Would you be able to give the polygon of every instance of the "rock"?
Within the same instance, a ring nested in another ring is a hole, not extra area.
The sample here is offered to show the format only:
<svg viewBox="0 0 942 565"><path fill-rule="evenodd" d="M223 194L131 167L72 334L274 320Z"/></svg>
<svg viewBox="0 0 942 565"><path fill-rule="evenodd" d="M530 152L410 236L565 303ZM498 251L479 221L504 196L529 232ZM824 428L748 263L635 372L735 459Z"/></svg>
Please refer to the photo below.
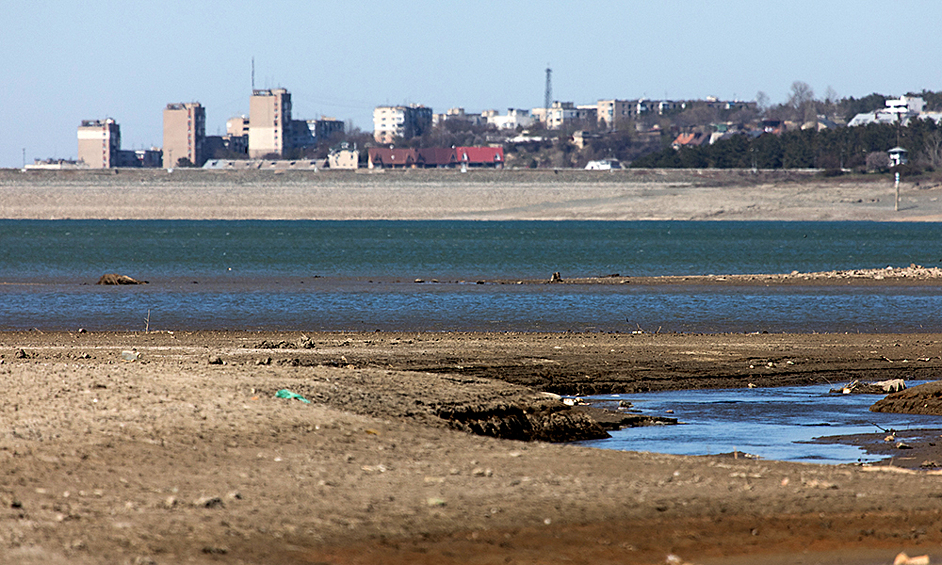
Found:
<svg viewBox="0 0 942 565"><path fill-rule="evenodd" d="M208 360L208 364L213 365L222 365L225 363L224 362L220 356L216 355L212 356L210 356Z"/></svg>
<svg viewBox="0 0 942 565"><path fill-rule="evenodd" d="M553 283L557 283L562 282L562 278L560 272L554 272L551 277L550 281L549 282Z"/></svg>
<svg viewBox="0 0 942 565"><path fill-rule="evenodd" d="M197 507L212 508L220 508L224 507L222 499L218 497L203 496L194 501L193 505Z"/></svg>
<svg viewBox="0 0 942 565"><path fill-rule="evenodd" d="M16 359L25 359L29 358L26 352L22 349L19 349L14 352L13 358Z"/></svg>
<svg viewBox="0 0 942 565"><path fill-rule="evenodd" d="M904 552L900 552L894 560L893 565L930 565L930 560L928 555L910 557Z"/></svg>
<svg viewBox="0 0 942 565"><path fill-rule="evenodd" d="M121 358L126 361L137 361L140 357L140 353L135 351L122 351Z"/></svg>
<svg viewBox="0 0 942 565"><path fill-rule="evenodd" d="M101 285L130 285L149 284L148 281L139 281L128 276L111 273L102 275L96 284Z"/></svg>

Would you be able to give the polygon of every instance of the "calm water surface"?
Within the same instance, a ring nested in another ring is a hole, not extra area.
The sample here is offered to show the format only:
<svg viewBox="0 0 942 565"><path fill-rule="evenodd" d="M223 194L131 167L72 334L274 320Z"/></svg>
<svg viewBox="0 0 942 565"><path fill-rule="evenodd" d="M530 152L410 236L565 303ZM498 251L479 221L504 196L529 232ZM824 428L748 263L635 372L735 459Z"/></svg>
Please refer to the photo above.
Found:
<svg viewBox="0 0 942 565"><path fill-rule="evenodd" d="M655 426L614 431L611 438L581 443L589 446L608 449L657 452L684 455L705 455L738 452L756 455L765 459L828 464L867 462L879 459L854 446L813 442L815 438L848 434L875 433L888 429L903 430L939 427L939 418L934 416L874 413L867 409L881 397L872 395L829 395L830 385L796 387L679 391L626 395L609 395L590 397L597 401L630 401L639 412L650 415L675 417L684 424L673 426Z"/></svg>
<svg viewBox="0 0 942 565"><path fill-rule="evenodd" d="M557 270L565 277L765 273L938 264L942 258L942 223L892 224L857 222L584 222L338 221L49 221L0 220L0 329L141 329L149 311L152 329L176 329L604 331L742 332L893 332L942 331L942 297L935 287L850 288L805 286L792 288L604 285L474 285L478 279L546 279ZM144 287L100 287L93 284L101 274L113 272L151 281ZM440 282L416 285L415 279Z"/></svg>

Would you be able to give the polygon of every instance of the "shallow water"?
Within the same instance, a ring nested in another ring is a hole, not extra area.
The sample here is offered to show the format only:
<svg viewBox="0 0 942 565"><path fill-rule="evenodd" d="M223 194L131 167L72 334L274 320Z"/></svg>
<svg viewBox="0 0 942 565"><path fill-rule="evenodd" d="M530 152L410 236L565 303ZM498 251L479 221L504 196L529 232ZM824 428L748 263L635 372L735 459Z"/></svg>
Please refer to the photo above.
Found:
<svg viewBox="0 0 942 565"><path fill-rule="evenodd" d="M475 285L480 279L545 280L557 270L566 278L620 274L625 276L778 273L938 264L942 256L942 224L843 222L590 222L350 221L214 221L0 220L0 330L51 329L142 330L147 318L151 329L187 330L208 329L451 331L623 331L704 332L905 332L942 331L942 291L928 286L848 287L832 286L760 287L604 285ZM99 287L93 284L103 273L120 273L152 283L143 287ZM414 279L439 280L437 284L414 284Z"/></svg>
<svg viewBox="0 0 942 565"><path fill-rule="evenodd" d="M592 396L593 401L630 401L642 414L677 418L683 424L674 426L664 425L619 430L611 433L611 438L580 443L587 446L607 449L656 452L683 455L706 455L739 452L774 460L831 464L869 462L879 459L854 446L813 442L814 438L850 434L875 433L885 429L901 430L939 427L939 418L934 416L874 413L867 409L881 396L828 394L832 384L795 387L675 391L651 393ZM912 381L908 386L920 384Z"/></svg>

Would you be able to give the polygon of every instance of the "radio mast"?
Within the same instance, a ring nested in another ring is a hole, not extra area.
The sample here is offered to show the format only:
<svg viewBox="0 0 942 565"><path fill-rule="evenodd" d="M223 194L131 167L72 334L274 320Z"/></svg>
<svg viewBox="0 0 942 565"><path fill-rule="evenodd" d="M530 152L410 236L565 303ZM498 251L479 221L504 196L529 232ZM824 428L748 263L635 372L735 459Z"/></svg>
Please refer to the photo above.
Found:
<svg viewBox="0 0 942 565"><path fill-rule="evenodd" d="M544 101L544 109L548 111L552 104L552 83L551 81L552 69L547 65L546 72L545 94Z"/></svg>

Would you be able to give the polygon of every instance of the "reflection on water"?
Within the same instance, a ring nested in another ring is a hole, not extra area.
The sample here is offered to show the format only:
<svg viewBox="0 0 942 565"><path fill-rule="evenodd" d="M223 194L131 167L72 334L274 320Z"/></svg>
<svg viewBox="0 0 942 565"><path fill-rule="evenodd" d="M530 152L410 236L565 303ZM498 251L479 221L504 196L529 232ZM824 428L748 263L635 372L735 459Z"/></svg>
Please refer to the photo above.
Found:
<svg viewBox="0 0 942 565"><path fill-rule="evenodd" d="M939 419L934 416L874 413L867 409L881 397L872 395L829 395L830 384L797 387L679 391L651 393L593 396L593 400L623 400L631 402L641 413L661 416L671 409L682 425L636 428L614 431L609 439L581 442L582 445L607 449L656 452L684 455L703 455L729 453L737 451L775 460L835 464L873 461L879 458L866 455L860 448L846 445L811 443L817 437L878 432L882 429L904 430L939 426Z"/></svg>

